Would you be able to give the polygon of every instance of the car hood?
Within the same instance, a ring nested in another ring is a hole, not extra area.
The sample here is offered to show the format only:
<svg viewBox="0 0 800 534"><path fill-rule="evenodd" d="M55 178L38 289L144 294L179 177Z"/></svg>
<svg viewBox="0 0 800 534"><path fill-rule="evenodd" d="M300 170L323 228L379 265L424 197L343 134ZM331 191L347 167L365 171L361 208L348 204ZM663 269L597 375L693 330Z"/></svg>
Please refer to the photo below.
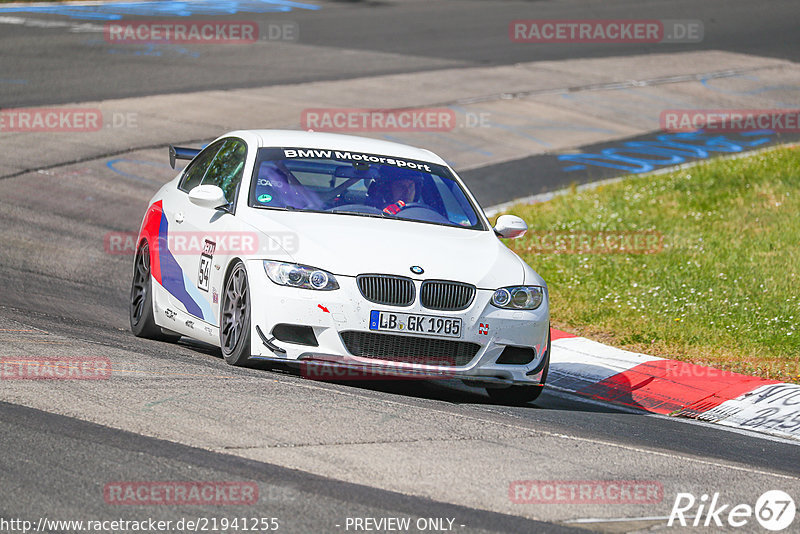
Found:
<svg viewBox="0 0 800 534"><path fill-rule="evenodd" d="M486 289L523 283L525 276L525 265L490 231L481 231L401 220L346 215L272 210L253 210L245 220L248 224L282 244L282 251L273 246L271 253L264 253L264 258L294 262L324 269L337 275L353 276L369 273L391 274L422 279L441 279L461 281ZM424 268L424 274L416 275L409 270L413 265Z"/></svg>

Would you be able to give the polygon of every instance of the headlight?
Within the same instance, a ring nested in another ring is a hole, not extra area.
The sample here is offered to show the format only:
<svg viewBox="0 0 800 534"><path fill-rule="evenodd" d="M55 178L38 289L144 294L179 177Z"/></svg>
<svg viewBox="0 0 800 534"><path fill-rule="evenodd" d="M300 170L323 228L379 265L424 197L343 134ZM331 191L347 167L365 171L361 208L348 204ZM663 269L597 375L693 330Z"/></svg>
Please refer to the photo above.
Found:
<svg viewBox="0 0 800 534"><path fill-rule="evenodd" d="M309 289L328 291L338 289L339 286L333 274L327 272L313 267L290 263L271 261L264 261L263 264L268 277L275 283L279 285Z"/></svg>
<svg viewBox="0 0 800 534"><path fill-rule="evenodd" d="M516 309L533 310L538 308L542 303L544 296L544 289L539 286L514 286L510 287L497 289L492 296L491 302L494 306L505 309Z"/></svg>

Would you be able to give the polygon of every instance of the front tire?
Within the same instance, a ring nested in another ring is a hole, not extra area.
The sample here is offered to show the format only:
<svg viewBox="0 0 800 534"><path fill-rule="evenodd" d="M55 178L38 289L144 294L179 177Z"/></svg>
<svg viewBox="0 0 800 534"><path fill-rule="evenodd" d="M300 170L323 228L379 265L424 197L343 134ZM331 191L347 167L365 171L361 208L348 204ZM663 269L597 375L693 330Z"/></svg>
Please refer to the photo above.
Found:
<svg viewBox="0 0 800 534"><path fill-rule="evenodd" d="M223 356L228 364L236 366L245 365L251 353L250 318L250 308L249 287L246 269L243 263L237 262L232 269L226 280L223 294L220 330L220 344Z"/></svg>
<svg viewBox="0 0 800 534"><path fill-rule="evenodd" d="M171 335L163 333L160 327L155 323L152 296L152 283L151 279L149 246L146 241L140 247L136 257L130 297L129 316L131 331L136 336L150 339L173 342L178 340L180 336Z"/></svg>

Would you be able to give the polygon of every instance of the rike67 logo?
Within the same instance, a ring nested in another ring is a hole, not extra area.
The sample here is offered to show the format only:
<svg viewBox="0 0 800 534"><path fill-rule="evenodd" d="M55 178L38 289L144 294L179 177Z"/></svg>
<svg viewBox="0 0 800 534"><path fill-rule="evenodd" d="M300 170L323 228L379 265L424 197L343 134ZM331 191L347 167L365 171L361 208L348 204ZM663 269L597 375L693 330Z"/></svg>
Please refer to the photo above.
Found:
<svg viewBox="0 0 800 534"><path fill-rule="evenodd" d="M704 494L698 499L691 493L678 493L668 520L668 526L716 527L720 528L750 526L749 531L753 526L753 518L765 529L771 531L783 531L793 524L796 512L796 505L791 496L780 490L771 490L762 494L756 501L754 506L743 503L739 504L725 503L718 491L711 496Z"/></svg>

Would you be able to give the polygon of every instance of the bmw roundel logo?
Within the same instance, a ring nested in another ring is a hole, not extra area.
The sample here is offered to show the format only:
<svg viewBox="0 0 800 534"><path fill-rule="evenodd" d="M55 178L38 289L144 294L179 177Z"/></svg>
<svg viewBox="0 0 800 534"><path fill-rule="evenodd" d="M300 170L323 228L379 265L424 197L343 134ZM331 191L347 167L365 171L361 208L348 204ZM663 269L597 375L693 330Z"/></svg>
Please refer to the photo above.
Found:
<svg viewBox="0 0 800 534"><path fill-rule="evenodd" d="M418 266L411 266L410 269L412 273L419 275L424 273L424 269L422 267Z"/></svg>

